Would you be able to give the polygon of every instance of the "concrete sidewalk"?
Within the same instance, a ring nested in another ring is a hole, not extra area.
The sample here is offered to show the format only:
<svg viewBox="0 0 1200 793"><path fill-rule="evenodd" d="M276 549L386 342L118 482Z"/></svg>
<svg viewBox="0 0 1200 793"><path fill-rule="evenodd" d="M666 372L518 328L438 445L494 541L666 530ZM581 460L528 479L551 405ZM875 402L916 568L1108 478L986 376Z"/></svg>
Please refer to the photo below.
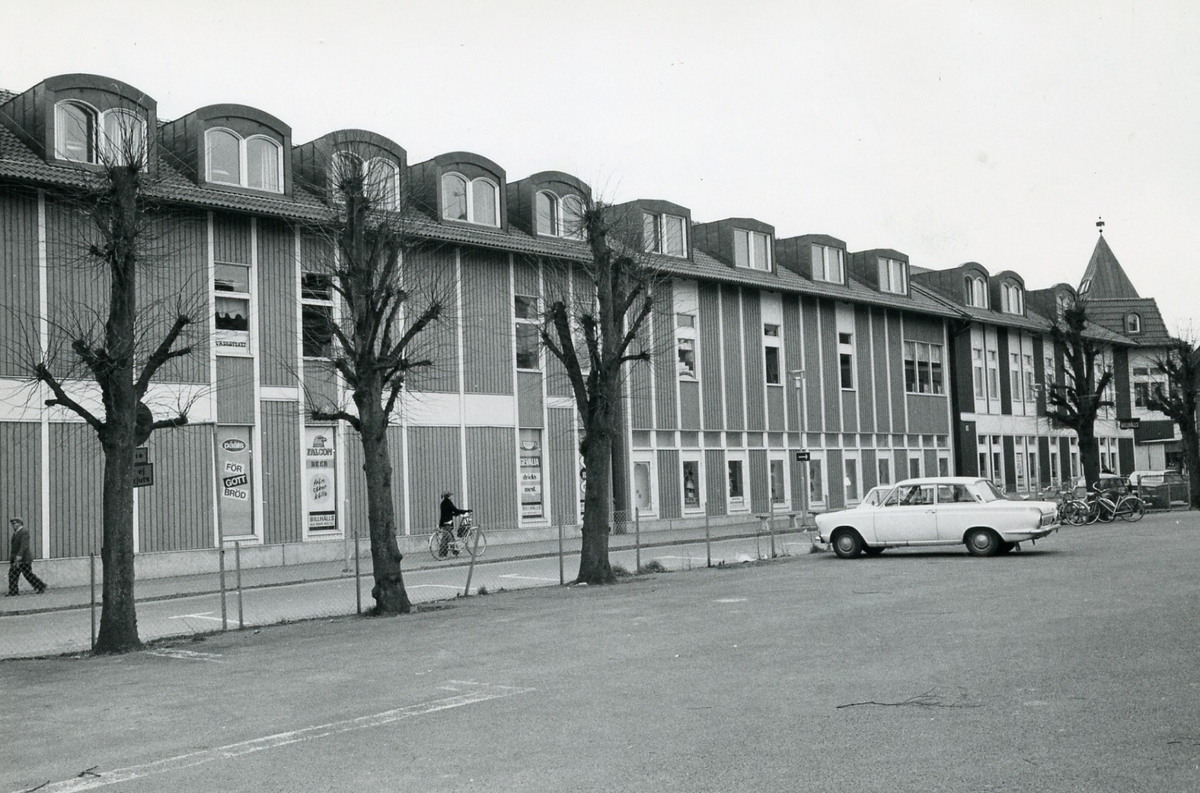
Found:
<svg viewBox="0 0 1200 793"><path fill-rule="evenodd" d="M251 589L355 577L354 558L345 559L304 564L243 568L240 573L241 588ZM84 608L92 604L92 586L56 587L53 581L42 576L49 588L42 594L35 594L23 580L20 596L0 598L0 617ZM189 575L138 579L135 584L135 597L138 603L221 592L222 588L220 571ZM689 543L704 542L705 536L701 527L643 533L640 539L631 533L610 535L610 551L631 550L638 544L647 549ZM519 543L502 543L494 538L485 555L476 560L479 565L521 558L558 556L560 546L554 540ZM466 567L470 558L436 561L427 555L408 553L401 568L406 572L431 568ZM711 533L714 541L757 536L760 525L756 522L723 526ZM225 591L235 591L239 583L233 552L226 552ZM360 575L369 580L372 573L369 545L364 542L360 550ZM98 558L96 564L95 598L98 606L102 600L102 569ZM563 549L564 555L577 556L579 538L575 537ZM806 533L804 529L775 532L777 537ZM35 560L34 571L41 575Z"/></svg>

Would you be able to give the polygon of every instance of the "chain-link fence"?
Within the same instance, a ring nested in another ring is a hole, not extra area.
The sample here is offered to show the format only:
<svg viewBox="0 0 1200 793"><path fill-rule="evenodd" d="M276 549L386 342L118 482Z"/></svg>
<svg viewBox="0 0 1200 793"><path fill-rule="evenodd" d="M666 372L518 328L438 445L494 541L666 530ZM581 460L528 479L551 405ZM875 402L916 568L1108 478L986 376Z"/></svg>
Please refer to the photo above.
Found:
<svg viewBox="0 0 1200 793"><path fill-rule="evenodd" d="M370 540L350 537L337 549L339 559L289 564L288 547L234 544L210 552L215 563L205 573L137 578L135 586L139 637L145 641L369 612L374 607ZM578 577L583 536L579 525L532 530L513 526L484 526L476 539L469 534L444 551L429 533L399 537L405 588L414 606L460 597L571 583ZM736 564L810 552L812 535L800 526L795 516L746 516L735 522L698 519L655 522L649 528L635 515L613 515L607 538L610 562L618 575L642 572L677 571ZM44 574L49 589L43 594L25 591L0 603L0 657L27 657L86 651L93 647L102 611L102 575L99 557L76 561L86 566L85 584L60 585Z"/></svg>

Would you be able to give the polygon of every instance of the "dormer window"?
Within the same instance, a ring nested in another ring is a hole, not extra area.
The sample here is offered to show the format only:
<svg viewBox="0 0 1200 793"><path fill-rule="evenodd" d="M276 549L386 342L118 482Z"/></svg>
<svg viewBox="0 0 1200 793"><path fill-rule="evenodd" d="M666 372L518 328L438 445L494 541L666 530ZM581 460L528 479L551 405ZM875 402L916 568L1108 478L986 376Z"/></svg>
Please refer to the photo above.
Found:
<svg viewBox="0 0 1200 793"><path fill-rule="evenodd" d="M1085 278L1081 283L1078 292L1081 295L1085 294L1090 288L1091 284L1091 278Z"/></svg>
<svg viewBox="0 0 1200 793"><path fill-rule="evenodd" d="M65 101L55 105L55 150L58 158L74 162L115 165L121 165L144 160L146 140L144 119L133 111L117 108L101 112L81 102Z"/></svg>
<svg viewBox="0 0 1200 793"><path fill-rule="evenodd" d="M904 295L908 293L908 265L904 261L880 257L878 261L879 288L881 292L885 292Z"/></svg>
<svg viewBox="0 0 1200 793"><path fill-rule="evenodd" d="M482 177L470 180L458 173L447 173L442 178L442 215L444 219L462 221L495 227L499 226L499 195L497 185L490 180Z"/></svg>
<svg viewBox="0 0 1200 793"><path fill-rule="evenodd" d="M686 218L674 215L643 212L643 243L645 251L683 258L687 258L686 235Z"/></svg>
<svg viewBox="0 0 1200 793"><path fill-rule="evenodd" d="M390 210L399 210L399 171L395 164L383 158L373 158L365 161L353 154L346 152L338 152L333 157L333 164L331 169L332 197L335 202L344 202L345 189L342 182L349 178L361 178L363 195L375 207Z"/></svg>
<svg viewBox="0 0 1200 793"><path fill-rule="evenodd" d="M964 280L965 301L968 306L979 308L988 308L988 299L985 279L981 276L973 275L967 275Z"/></svg>
<svg viewBox="0 0 1200 793"><path fill-rule="evenodd" d="M1018 284L1001 284L1001 312L1011 314L1024 314L1023 297L1023 292Z"/></svg>
<svg viewBox="0 0 1200 793"><path fill-rule="evenodd" d="M1126 316L1125 325L1127 333L1133 334L1137 334L1141 332L1141 316L1135 313L1131 313Z"/></svg>
<svg viewBox="0 0 1200 793"><path fill-rule="evenodd" d="M840 248L814 244L812 248L812 268L814 280L841 284L845 282L844 275L844 253Z"/></svg>
<svg viewBox="0 0 1200 793"><path fill-rule="evenodd" d="M1059 320L1063 319L1066 311L1071 305L1072 301L1069 295L1063 294L1059 294L1056 298L1056 315Z"/></svg>
<svg viewBox="0 0 1200 793"><path fill-rule="evenodd" d="M260 135L255 135L244 139L230 129L214 128L205 133L207 173L206 180L211 183L236 186L277 193L283 192L282 175L282 147L273 139Z"/></svg>
<svg viewBox="0 0 1200 793"><path fill-rule="evenodd" d="M763 233L738 229L734 229L734 264L738 267L767 271L771 271L771 235Z"/></svg>
<svg viewBox="0 0 1200 793"><path fill-rule="evenodd" d="M549 191L539 191L536 196L536 230L538 235L563 237L573 239L583 239L583 202L578 196L568 195L561 198Z"/></svg>

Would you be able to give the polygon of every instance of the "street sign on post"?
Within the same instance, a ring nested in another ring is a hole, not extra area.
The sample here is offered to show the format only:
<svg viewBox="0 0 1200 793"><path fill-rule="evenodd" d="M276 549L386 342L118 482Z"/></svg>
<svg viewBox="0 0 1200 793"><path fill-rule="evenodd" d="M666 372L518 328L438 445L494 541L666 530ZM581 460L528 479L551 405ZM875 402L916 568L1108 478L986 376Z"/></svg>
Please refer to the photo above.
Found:
<svg viewBox="0 0 1200 793"><path fill-rule="evenodd" d="M154 483L154 464L146 462L135 464L133 470L133 487L137 488L139 487L152 486Z"/></svg>
<svg viewBox="0 0 1200 793"><path fill-rule="evenodd" d="M795 462L806 462L811 460L810 452L807 450L800 451L795 451Z"/></svg>
<svg viewBox="0 0 1200 793"><path fill-rule="evenodd" d="M136 447L134 450L134 457L133 461L135 465L145 464L149 462L148 455L148 447Z"/></svg>

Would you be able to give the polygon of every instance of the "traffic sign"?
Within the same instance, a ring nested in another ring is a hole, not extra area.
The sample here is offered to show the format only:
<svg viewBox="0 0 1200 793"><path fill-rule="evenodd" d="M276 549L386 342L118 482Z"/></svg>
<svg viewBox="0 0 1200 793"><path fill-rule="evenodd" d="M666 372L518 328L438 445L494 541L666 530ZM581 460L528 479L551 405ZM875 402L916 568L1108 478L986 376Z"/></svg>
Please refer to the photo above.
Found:
<svg viewBox="0 0 1200 793"><path fill-rule="evenodd" d="M807 449L802 451L795 451L795 462L805 462L811 459L810 453Z"/></svg>
<svg viewBox="0 0 1200 793"><path fill-rule="evenodd" d="M151 486L154 484L154 463L140 463L133 466L133 488Z"/></svg>

